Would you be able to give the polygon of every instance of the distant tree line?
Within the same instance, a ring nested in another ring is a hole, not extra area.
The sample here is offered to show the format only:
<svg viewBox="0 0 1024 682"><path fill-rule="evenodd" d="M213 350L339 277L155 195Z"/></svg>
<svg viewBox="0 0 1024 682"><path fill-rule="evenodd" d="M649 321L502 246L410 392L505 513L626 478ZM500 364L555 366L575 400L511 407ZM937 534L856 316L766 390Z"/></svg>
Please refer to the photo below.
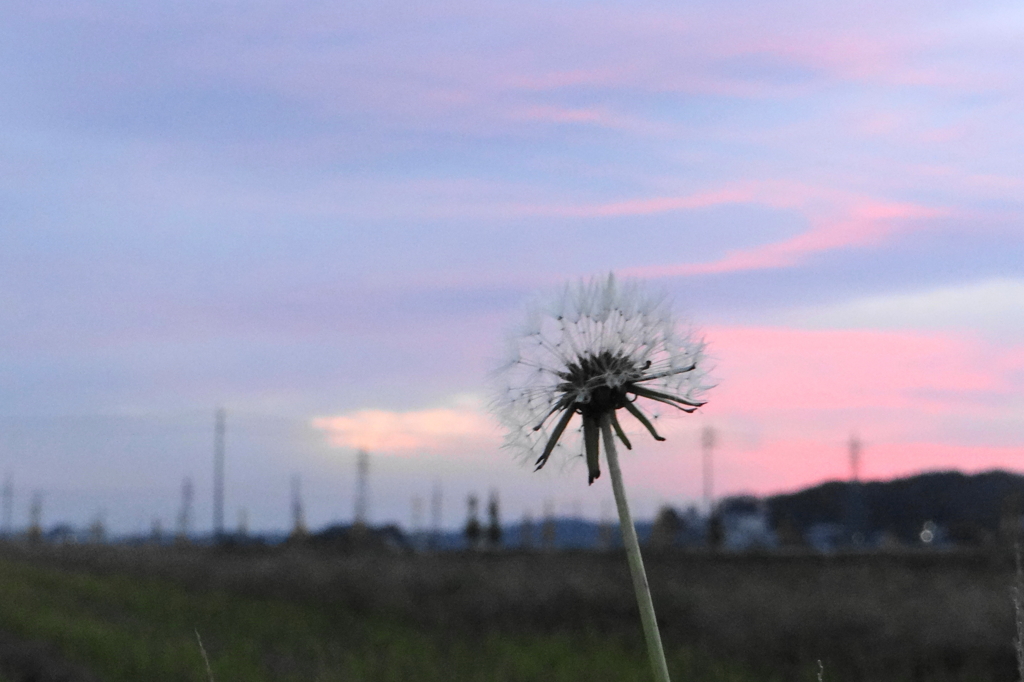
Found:
<svg viewBox="0 0 1024 682"><path fill-rule="evenodd" d="M1002 537L1019 535L1024 514L1024 476L999 470L970 475L955 471L927 473L888 481L866 482L828 482L790 494L772 496L765 499L772 527L781 535L804 536L815 524L836 524L867 536L886 534L901 542L917 542L924 525L930 522L943 529L948 540L954 544L972 546L982 545Z"/></svg>

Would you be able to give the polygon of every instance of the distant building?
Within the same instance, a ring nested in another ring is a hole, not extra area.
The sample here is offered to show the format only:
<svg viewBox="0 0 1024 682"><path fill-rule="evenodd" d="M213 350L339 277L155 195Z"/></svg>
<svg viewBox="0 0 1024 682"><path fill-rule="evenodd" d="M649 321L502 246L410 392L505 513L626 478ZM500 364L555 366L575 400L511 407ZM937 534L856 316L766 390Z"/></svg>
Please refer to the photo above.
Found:
<svg viewBox="0 0 1024 682"><path fill-rule="evenodd" d="M705 546L707 539L708 521L706 516L695 506L691 504L680 516L682 527L679 537L679 544L684 547L700 547Z"/></svg>
<svg viewBox="0 0 1024 682"><path fill-rule="evenodd" d="M679 537L683 528L683 521L681 515L670 506L664 505L660 509L653 523L648 543L651 548L661 550L672 548L678 545Z"/></svg>
<svg viewBox="0 0 1024 682"><path fill-rule="evenodd" d="M821 552L833 552L846 544L849 535L845 526L839 523L819 522L811 525L805 535L806 542L812 548Z"/></svg>
<svg viewBox="0 0 1024 682"><path fill-rule="evenodd" d="M40 538L48 542L61 543L73 543L79 541L79 532L72 526L68 524L59 524L54 526L49 530L45 532L40 532Z"/></svg>
<svg viewBox="0 0 1024 682"><path fill-rule="evenodd" d="M722 500L716 511L720 519L722 536L720 548L733 551L740 551L761 548L775 548L778 544L778 540L771 526L768 509L763 500L753 496L737 496Z"/></svg>
<svg viewBox="0 0 1024 682"><path fill-rule="evenodd" d="M310 546L347 552L374 550L401 552L411 551L411 546L405 534L395 525L372 527L361 526L357 524L347 525L338 524L327 527L309 536L307 541Z"/></svg>

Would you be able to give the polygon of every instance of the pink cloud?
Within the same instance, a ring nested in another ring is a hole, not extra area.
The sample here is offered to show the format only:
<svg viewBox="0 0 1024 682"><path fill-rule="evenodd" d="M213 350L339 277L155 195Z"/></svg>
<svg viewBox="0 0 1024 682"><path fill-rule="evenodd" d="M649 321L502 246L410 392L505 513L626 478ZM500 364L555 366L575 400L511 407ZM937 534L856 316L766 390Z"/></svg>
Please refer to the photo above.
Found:
<svg viewBox="0 0 1024 682"><path fill-rule="evenodd" d="M610 127L616 125L615 117L603 110L594 108L576 108L545 106L533 106L517 111L510 112L512 117L520 120L569 124L592 124Z"/></svg>
<svg viewBox="0 0 1024 682"><path fill-rule="evenodd" d="M812 227L807 231L785 240L745 249L731 250L720 258L707 262L649 266L620 270L623 275L649 278L684 276L791 267L800 264L808 257L822 252L880 244L893 234L918 227L918 221L950 215L947 209L904 202L891 202L869 198L837 195L835 191L822 191L817 197L807 187L782 185L788 191L767 200L761 191L735 189L696 195L676 200L658 199L604 206L607 212L632 210L636 214L692 209L730 203L759 203L776 208L796 208L806 215Z"/></svg>
<svg viewBox="0 0 1024 682"><path fill-rule="evenodd" d="M612 83L625 81L623 70L619 68L606 68L604 69L583 69L557 70L534 74L515 75L508 79L507 86L529 90L547 91L580 86L602 86Z"/></svg>
<svg viewBox="0 0 1024 682"><path fill-rule="evenodd" d="M1014 389L1005 377L1007 369L1022 362L1019 349L999 350L981 341L937 334L864 330L805 330L777 327L718 327L707 330L712 354L718 360L722 381L706 411L753 412L764 417L799 411L828 412L862 410L899 410L932 411L938 404L943 409L964 409L962 405L925 397L950 390L966 396L980 392L1005 393Z"/></svg>
<svg viewBox="0 0 1024 682"><path fill-rule="evenodd" d="M712 352L718 363L719 384L712 392L703 416L722 430L722 481L728 488L766 492L846 475L845 443L854 431L866 442L864 475L879 478L941 468L979 469L1021 466L1024 443L1016 413L1024 355L1020 348L995 346L976 339L935 334L853 330L804 330L784 328L719 327L706 330ZM985 431L985 439L973 435Z"/></svg>
<svg viewBox="0 0 1024 682"><path fill-rule="evenodd" d="M748 181L728 184L719 188L704 190L679 196L661 196L594 204L566 205L527 205L519 207L518 212L525 214L577 217L608 217L648 215L678 211L693 210L729 204L755 203L777 208L791 208L803 206L815 199L833 195L835 191L813 188L803 183L784 181Z"/></svg>
<svg viewBox="0 0 1024 682"><path fill-rule="evenodd" d="M718 429L720 445L716 453L717 491L722 494L748 491L763 494L789 490L848 475L846 443L853 432L864 442L862 474L865 478L888 478L928 470L959 468L970 472L997 467L1020 468L1024 447L1018 396L1024 383L1024 346L1000 346L977 338L947 334L866 330L812 330L781 327L718 326L705 329L717 384L708 394L709 402L696 416L664 416L659 427L669 441L655 444L629 421L627 427L636 431L635 450L626 456L627 477L640 489L668 501L700 498L699 429L707 423ZM500 444L500 431L484 407L470 406L409 411L365 410L317 419L313 422L336 447L366 448L375 452L417 457L426 452L463 464L493 460Z"/></svg>
<svg viewBox="0 0 1024 682"><path fill-rule="evenodd" d="M584 217L605 217L635 215L647 215L674 211L699 209L723 204L748 203L755 200L755 195L751 191L738 188L699 193L682 197L659 197L618 202L588 207L582 207L561 211L564 215Z"/></svg>
<svg viewBox="0 0 1024 682"><path fill-rule="evenodd" d="M832 439L812 439L793 434L763 439L756 448L739 448L728 430L720 432L721 446L715 451L715 491L717 496L745 493L767 495L796 490L828 480L846 480L850 476L847 445L850 431L839 433ZM954 470L974 472L1000 468L1020 470L1022 447L953 444L933 441L898 442L878 441L864 438L861 458L861 480L884 480L927 471ZM698 434L693 433L625 454L623 466L631 484L661 499L674 502L700 499L702 492L701 459Z"/></svg>
<svg viewBox="0 0 1024 682"><path fill-rule="evenodd" d="M983 67L992 48L992 28L967 27L961 14L946 15L932 7L893 6L880 3L851 12L828 5L813 9L802 6L798 13L776 5L768 11L752 6L743 11L703 12L698 17L679 7L667 12L633 10L576 16L566 26L588 25L592 52L610 57L608 62L593 61L582 67L547 70L543 75L519 79L531 87L564 88L582 84L605 88L641 87L653 92L675 91L752 97L801 93L842 82L882 86L942 88L953 93L1012 88L1017 79L1006 71ZM962 58L953 63L944 57L951 49L978 59ZM1004 42L1007 64L1018 51L1011 41ZM644 45L643 51L624 50L622 44ZM623 41L622 34L634 37L632 41ZM786 78L790 72L805 78ZM742 68L729 70L737 62ZM610 61L616 68L604 67Z"/></svg>
<svg viewBox="0 0 1024 682"><path fill-rule="evenodd" d="M470 446L485 443L494 447L498 442L495 424L486 413L470 408L440 408L403 412L369 409L341 415L315 418L312 422L313 427L326 432L330 444L336 447L348 447L388 453L431 450L460 451Z"/></svg>
<svg viewBox="0 0 1024 682"><path fill-rule="evenodd" d="M516 213L578 217L609 217L649 215L679 211L690 211L731 204L755 204L777 209L795 210L804 215L812 228L807 231L782 241L731 251L713 261L637 267L618 270L621 275L646 278L669 277L791 267L797 265L812 255L833 250L877 245L896 233L920 227L920 221L951 215L949 209L906 202L890 201L797 182L772 180L732 183L722 187L678 196L661 196L597 204L570 206L524 206L514 209Z"/></svg>
<svg viewBox="0 0 1024 682"><path fill-rule="evenodd" d="M1020 347L999 347L973 338L896 332L824 330L760 327L717 327L706 330L719 384L708 395L709 401L698 416L665 419L659 427L669 441L655 444L644 442L626 460L627 473L636 484L666 500L698 499L701 493L700 428L710 423L719 433L715 472L717 494L748 492L770 494L849 476L847 443L853 432L863 441L861 476L867 479L886 479L930 470L957 469L968 471L1024 467L1024 447L1019 398L1024 380L1024 350Z"/></svg>
<svg viewBox="0 0 1024 682"><path fill-rule="evenodd" d="M757 452L730 450L723 446L718 453L717 472L722 482L721 493L726 494L745 492L769 494L795 490L827 480L847 480L850 475L846 437L838 437L830 441L807 440L796 438L780 438L765 442ZM865 440L861 456L861 480L886 480L927 471L952 470L975 472L998 468L1020 470L1022 447L975 446L926 441L906 443L878 442ZM663 472L661 476L672 476L671 472Z"/></svg>

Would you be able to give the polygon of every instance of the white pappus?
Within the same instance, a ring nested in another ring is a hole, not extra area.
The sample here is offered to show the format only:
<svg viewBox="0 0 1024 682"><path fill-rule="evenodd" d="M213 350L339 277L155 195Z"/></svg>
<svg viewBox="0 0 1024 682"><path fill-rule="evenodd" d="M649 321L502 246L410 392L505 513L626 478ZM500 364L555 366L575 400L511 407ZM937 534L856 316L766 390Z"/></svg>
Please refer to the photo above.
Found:
<svg viewBox="0 0 1024 682"><path fill-rule="evenodd" d="M540 470L557 447L578 448L582 439L582 453L586 458L590 483L600 475L599 448L601 420L608 418L616 435L628 450L632 447L619 422L618 411L624 408L658 440L662 440L643 407L657 402L691 413L703 404L702 395L707 390L703 339L697 339L691 330L681 331L674 320L666 297L636 281L619 282L611 275L567 284L552 302L534 304L529 311L525 327L509 339L509 359L498 371L499 382L493 408L506 430L505 446L527 456L537 456L535 467ZM567 432L583 434L575 444L560 443ZM577 414L580 418L578 429L568 429Z"/></svg>

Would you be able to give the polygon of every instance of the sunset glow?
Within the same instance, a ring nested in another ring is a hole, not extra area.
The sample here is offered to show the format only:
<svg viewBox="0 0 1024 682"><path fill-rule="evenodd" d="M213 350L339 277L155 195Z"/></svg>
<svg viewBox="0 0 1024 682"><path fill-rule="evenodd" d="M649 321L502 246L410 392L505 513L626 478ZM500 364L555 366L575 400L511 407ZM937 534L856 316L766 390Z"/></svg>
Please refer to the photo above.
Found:
<svg viewBox="0 0 1024 682"><path fill-rule="evenodd" d="M49 491L48 514L80 523L109 507L112 527L148 526L151 517L173 518L183 477L191 476L205 501L214 409L227 410L228 504L251 509L254 526L281 525L292 474L307 476L311 525L349 515L355 450L372 452L379 520L408 518L410 500L437 482L454 497L499 486L514 515L536 505L561 469L535 473L500 448L501 434L488 410L494 372L528 302L576 278L611 272L665 289L678 315L704 334L715 368L708 404L695 415L663 415L668 443L645 443L623 461L642 510L700 499L697 435L705 424L718 430L716 494L789 490L849 475L844 449L852 434L863 440L863 475L877 479L932 469L1024 468L1024 124L1024 13L1013 3L865 2L854 5L726 3L381 3L339 10L335 4L267 2L249 11L185 3L13 1L0 10L0 318L0 474L11 471L23 523L31 490ZM595 517L607 492L596 485L556 493Z"/></svg>

